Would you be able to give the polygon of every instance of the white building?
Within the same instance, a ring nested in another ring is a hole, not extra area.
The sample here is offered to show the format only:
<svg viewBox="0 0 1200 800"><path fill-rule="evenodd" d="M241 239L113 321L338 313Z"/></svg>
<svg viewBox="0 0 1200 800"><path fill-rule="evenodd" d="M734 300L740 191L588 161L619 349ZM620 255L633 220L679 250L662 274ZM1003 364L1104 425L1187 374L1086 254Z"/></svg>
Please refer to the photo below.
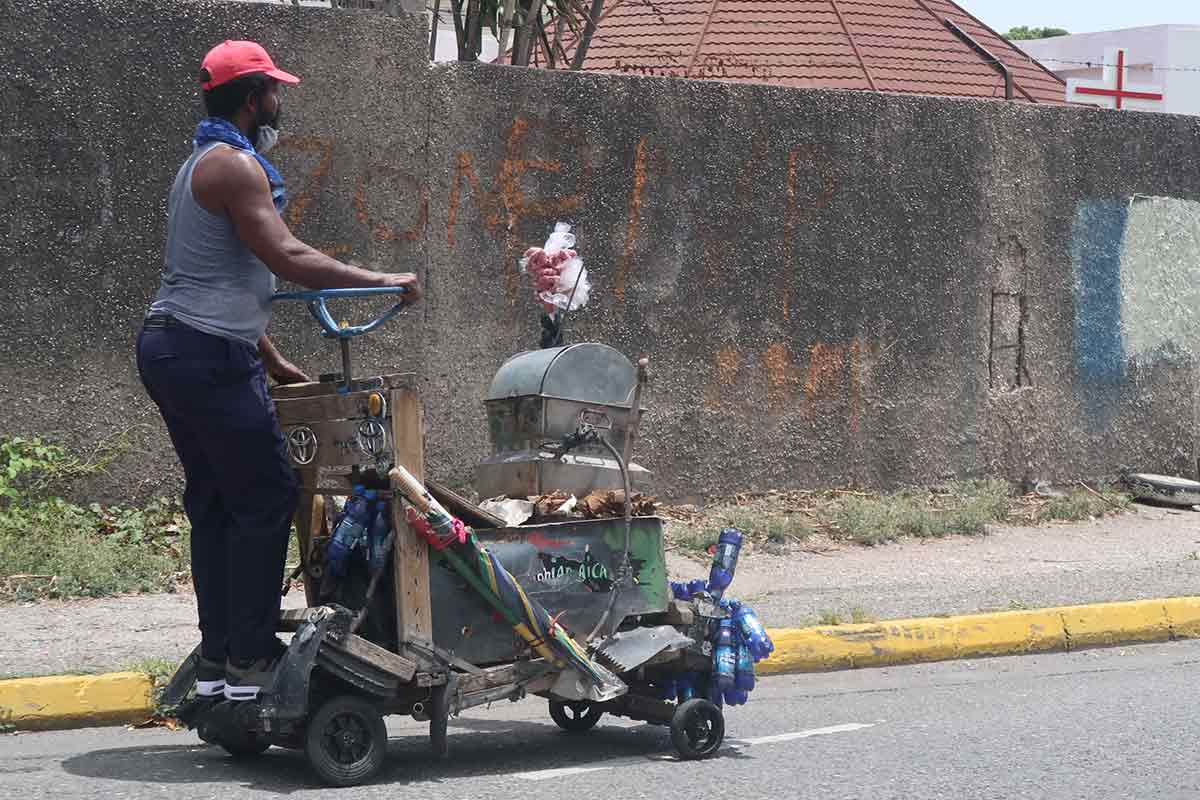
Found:
<svg viewBox="0 0 1200 800"><path fill-rule="evenodd" d="M1120 30L1080 34L1014 43L1063 79L1100 83L1105 80L1103 64L1106 54L1119 47L1126 51L1127 83L1142 88L1153 87L1164 96L1161 102L1136 102L1128 105L1137 109L1200 116L1200 25L1160 25ZM1081 99L1071 95L1072 102ZM1109 76L1115 71L1110 65Z"/></svg>

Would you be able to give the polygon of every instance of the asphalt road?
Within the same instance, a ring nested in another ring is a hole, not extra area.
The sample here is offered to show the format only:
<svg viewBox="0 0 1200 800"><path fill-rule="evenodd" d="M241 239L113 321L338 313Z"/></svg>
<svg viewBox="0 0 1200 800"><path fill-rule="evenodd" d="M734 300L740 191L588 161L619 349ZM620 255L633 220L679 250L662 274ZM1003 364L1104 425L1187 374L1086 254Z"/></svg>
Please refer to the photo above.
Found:
<svg viewBox="0 0 1200 800"><path fill-rule="evenodd" d="M393 719L390 760L377 784L335 792L353 798L489 799L519 796L586 798L668 798L750 800L754 798L854 798L918 800L988 798L1089 798L1195 798L1200 795L1200 771L1194 766L1200 719L1194 712L1200 666L1200 641L1127 648L777 678L762 681L746 707L729 710L727 746L717 758L702 762L676 761L665 730L607 718L591 733L577 737L561 733L546 716L543 702L536 699L476 711L452 723L452 761L432 763L418 723ZM332 791L316 784L301 754L275 749L251 762L235 762L184 731L108 729L0 736L0 798L238 798L328 796Z"/></svg>

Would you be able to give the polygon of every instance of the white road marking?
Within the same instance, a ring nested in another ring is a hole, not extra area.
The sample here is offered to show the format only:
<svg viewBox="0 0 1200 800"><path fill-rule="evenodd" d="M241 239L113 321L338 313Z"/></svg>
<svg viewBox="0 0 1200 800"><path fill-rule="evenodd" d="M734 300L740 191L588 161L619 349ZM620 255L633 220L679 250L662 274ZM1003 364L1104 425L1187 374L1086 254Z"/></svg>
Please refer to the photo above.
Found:
<svg viewBox="0 0 1200 800"><path fill-rule="evenodd" d="M744 739L730 740L731 745L760 745L771 744L813 737L854 731L874 727L875 723L851 723L776 735Z"/></svg>
<svg viewBox="0 0 1200 800"><path fill-rule="evenodd" d="M813 737L851 732L873 727L878 723L849 723L840 725L747 739L726 740L726 746L737 749L742 747L773 744ZM611 769L626 765L645 763L639 758L625 758L614 761L602 766L570 767L525 772L513 773L513 777L534 781L539 781ZM666 761L674 761L678 760L674 754L659 753L646 756L649 760Z"/></svg>

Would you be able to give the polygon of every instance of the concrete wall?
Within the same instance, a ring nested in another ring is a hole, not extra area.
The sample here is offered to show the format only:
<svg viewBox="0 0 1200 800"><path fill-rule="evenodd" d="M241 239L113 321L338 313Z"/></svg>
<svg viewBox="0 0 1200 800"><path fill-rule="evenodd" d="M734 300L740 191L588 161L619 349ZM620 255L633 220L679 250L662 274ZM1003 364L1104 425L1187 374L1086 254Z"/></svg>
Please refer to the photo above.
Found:
<svg viewBox="0 0 1200 800"><path fill-rule="evenodd" d="M0 118L0 265L11 292L0 313L15 345L0 360L0 432L59 432L84 445L129 425L140 454L123 460L101 492L148 491L175 479L170 448L132 368L133 336L160 269L165 192L197 115L193 72L205 48L225 37L261 37L283 65L306 79L285 98L287 137L275 158L295 198L286 216L302 238L342 257L422 272L429 294L421 308L360 347L364 371L417 370L425 379L432 474L463 484L487 446L481 396L505 356L536 343L537 314L514 260L559 220L572 222L595 287L591 304L571 319L568 339L597 339L654 361L640 460L658 473L663 494L682 499L749 488L858 482L884 486L998 472L1014 479L1108 476L1126 468L1193 474L1196 460L1194 279L1199 268L1200 122L1190 118L898 96L425 64L422 20L245 5L73 0L3 12L0 23L19 32L0 44L0 63L17 63L17 80L0 85L0 104L27 112ZM336 356L297 307L279 310L272 328L284 349L313 371L336 369Z"/></svg>

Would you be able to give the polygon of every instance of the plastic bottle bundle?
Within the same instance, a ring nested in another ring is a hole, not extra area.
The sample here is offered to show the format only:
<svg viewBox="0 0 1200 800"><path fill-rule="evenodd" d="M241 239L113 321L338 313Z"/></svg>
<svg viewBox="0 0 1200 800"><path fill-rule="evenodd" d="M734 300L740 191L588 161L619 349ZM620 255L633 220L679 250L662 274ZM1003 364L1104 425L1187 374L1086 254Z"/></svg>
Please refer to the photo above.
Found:
<svg viewBox="0 0 1200 800"><path fill-rule="evenodd" d="M701 694L717 704L742 705L748 701L748 696L755 686L755 663L768 657L774 650L774 645L754 610L733 598L722 598L734 577L743 537L735 528L726 528L720 532L708 580L697 579L687 582L670 582L670 589L676 599L689 600L703 594L717 602L722 616L711 620L706 636L713 646L713 667L706 686L700 687L695 673L684 673L676 678L676 693L681 703L702 688ZM684 691L685 684L688 688L687 698Z"/></svg>
<svg viewBox="0 0 1200 800"><path fill-rule="evenodd" d="M376 496L376 492L357 485L352 488L352 493L335 522L333 534L325 552L327 573L335 577L340 577L344 574L349 554L364 542L372 522L372 513Z"/></svg>
<svg viewBox="0 0 1200 800"><path fill-rule="evenodd" d="M590 291L590 283L582 261L574 249L575 239L569 224L558 222L542 248L533 247L528 249L519 263L522 269L533 278L535 295L547 313L557 310L575 310L586 305Z"/></svg>

